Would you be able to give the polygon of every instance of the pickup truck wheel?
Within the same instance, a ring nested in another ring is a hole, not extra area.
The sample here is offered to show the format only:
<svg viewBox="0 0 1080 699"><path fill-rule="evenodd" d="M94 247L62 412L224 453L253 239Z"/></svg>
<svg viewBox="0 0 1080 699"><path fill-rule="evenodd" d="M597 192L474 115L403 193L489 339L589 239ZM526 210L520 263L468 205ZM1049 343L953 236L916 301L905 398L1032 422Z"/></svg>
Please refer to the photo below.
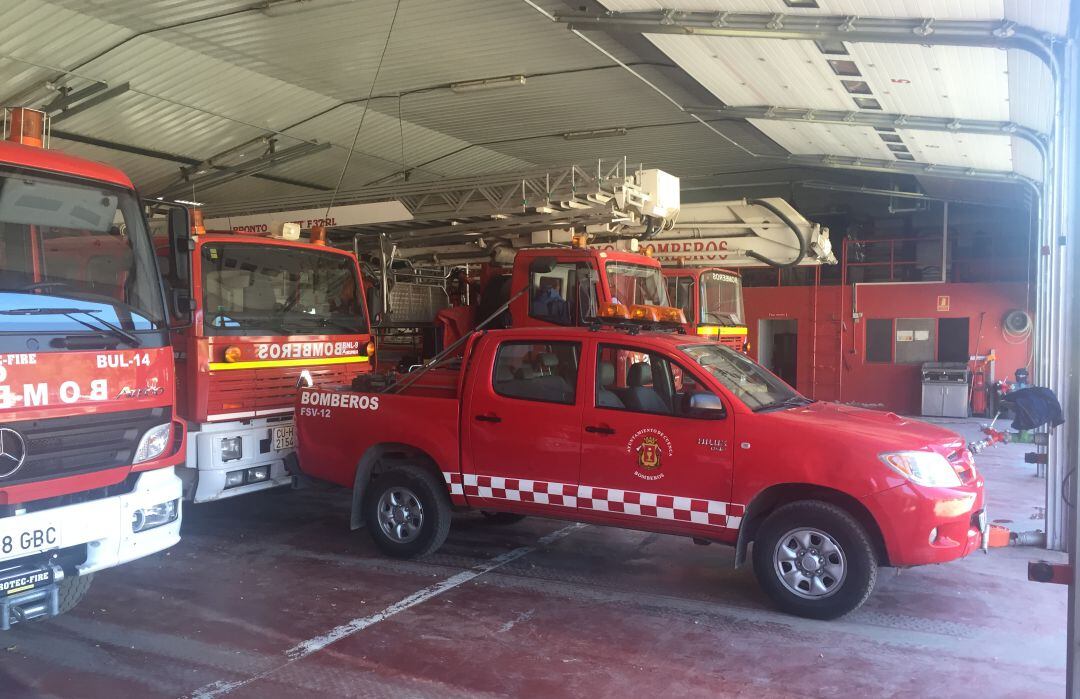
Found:
<svg viewBox="0 0 1080 699"><path fill-rule="evenodd" d="M878 565L874 548L863 527L848 513L835 505L818 501L801 501L782 506L766 518L757 532L753 546L754 571L760 586L781 610L800 616L825 620L837 618L858 608L868 599L876 581Z"/></svg>
<svg viewBox="0 0 1080 699"><path fill-rule="evenodd" d="M60 581L58 594L59 612L63 614L71 610L85 597L89 590L95 574L91 573L74 577L67 577Z"/></svg>
<svg viewBox="0 0 1080 699"><path fill-rule="evenodd" d="M517 523L525 519L526 515L504 512L480 511L488 523L496 525L508 525Z"/></svg>
<svg viewBox="0 0 1080 699"><path fill-rule="evenodd" d="M440 547L448 535L451 518L451 507L445 487L424 469L412 466L402 466L376 476L367 489L363 508L367 527L376 545L384 553L395 558L413 558L428 555Z"/></svg>

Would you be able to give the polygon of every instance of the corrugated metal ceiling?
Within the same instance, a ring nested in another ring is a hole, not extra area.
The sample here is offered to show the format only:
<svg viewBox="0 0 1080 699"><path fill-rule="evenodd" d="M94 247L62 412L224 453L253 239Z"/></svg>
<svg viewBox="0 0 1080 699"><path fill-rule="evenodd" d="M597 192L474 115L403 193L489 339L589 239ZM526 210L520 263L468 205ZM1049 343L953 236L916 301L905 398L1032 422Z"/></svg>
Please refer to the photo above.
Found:
<svg viewBox="0 0 1080 699"><path fill-rule="evenodd" d="M747 154L829 153L888 158L892 151L869 130L773 122L715 122L727 139L694 122L676 106L600 52L523 2L500 0L403 1L344 186L353 188L409 170L419 180L622 157L687 176L772 169L777 161ZM75 88L97 81L131 84L130 92L56 124L58 130L198 161L260 136L278 133L282 149L306 139L330 143L335 147L264 173L327 187L335 184L364 107L395 4L387 0L316 0L295 14L255 11L255 0L23 0L0 5L0 79L6 99L47 101L43 83L74 70L62 81ZM1039 60L1015 51L884 45L848 45L852 56L884 110L1015 121L1046 130L1051 110L1039 91L1048 78ZM852 108L850 97L812 42L650 36L664 56L594 32L589 37L684 104L700 103L703 97L681 87L682 70L726 104ZM979 18L1004 17L1050 31L1064 31L1067 3L1006 0L820 0L818 13ZM991 136L957 139L951 135L911 132L909 149L918 161L1038 173L1038 156L1029 145ZM181 163L64 141L64 148L124 167L145 190L174 181ZM659 6L752 11L800 12L777 0L604 0L612 10L655 9ZM261 199L311 190L248 177L195 195L208 200ZM448 83L511 74L529 75L525 86L464 94L447 90ZM561 132L628 127L625 137L566 142ZM572 7L557 0L541 0L547 9Z"/></svg>

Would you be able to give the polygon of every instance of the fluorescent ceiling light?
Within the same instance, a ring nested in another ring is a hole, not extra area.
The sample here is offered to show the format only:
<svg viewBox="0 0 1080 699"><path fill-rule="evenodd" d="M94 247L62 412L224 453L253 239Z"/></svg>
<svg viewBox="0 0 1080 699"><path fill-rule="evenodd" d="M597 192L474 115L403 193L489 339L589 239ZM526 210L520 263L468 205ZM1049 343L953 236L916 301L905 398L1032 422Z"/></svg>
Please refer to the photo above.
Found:
<svg viewBox="0 0 1080 699"><path fill-rule="evenodd" d="M570 132L563 133L562 137L566 140L570 141L575 140L585 140L604 137L623 136L629 132L625 127L616 127L614 128L594 130Z"/></svg>
<svg viewBox="0 0 1080 699"><path fill-rule="evenodd" d="M523 74L506 76L459 82L450 84L450 89L457 93L462 93L516 86L526 84L526 78Z"/></svg>
<svg viewBox="0 0 1080 699"><path fill-rule="evenodd" d="M333 8L353 4L356 0L268 0L262 11L266 16L273 17L287 16L305 12Z"/></svg>
<svg viewBox="0 0 1080 699"><path fill-rule="evenodd" d="M191 206L200 207L205 205L201 202L179 199L173 199L174 203Z"/></svg>

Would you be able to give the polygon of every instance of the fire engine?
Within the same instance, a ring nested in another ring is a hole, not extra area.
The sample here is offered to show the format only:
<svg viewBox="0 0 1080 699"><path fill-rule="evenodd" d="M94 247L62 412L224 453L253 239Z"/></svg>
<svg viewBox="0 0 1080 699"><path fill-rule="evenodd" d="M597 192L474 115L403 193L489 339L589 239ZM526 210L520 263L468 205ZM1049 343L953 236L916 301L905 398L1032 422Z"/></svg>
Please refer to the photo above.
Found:
<svg viewBox="0 0 1080 699"><path fill-rule="evenodd" d="M452 343L489 315L492 310L509 301L506 314L497 320L496 327L543 327L588 325L600 306L610 303L633 305L668 306L668 295L660 263L649 256L637 253L589 248L577 240L573 245L557 247L543 245L517 250L510 266L485 265L481 268L479 304L452 306L437 313L436 322L442 329L441 340L444 346ZM511 290L527 290L511 298Z"/></svg>
<svg viewBox="0 0 1080 699"><path fill-rule="evenodd" d="M682 310L687 321L686 328L689 332L718 341L739 351L748 351L747 335L748 331L744 311L741 279L737 271L710 267L666 267L663 271L667 286L667 294L673 306Z"/></svg>
<svg viewBox="0 0 1080 699"><path fill-rule="evenodd" d="M130 180L116 169L47 150L49 133L45 113L14 108L4 112L4 141L0 143L0 522L0 627L66 612L86 595L95 572L161 551L179 541L181 484L172 467L182 459L186 430L174 412L174 372L164 297L149 230ZM187 230L186 211L173 209L170 231ZM188 258L175 246L174 267L183 275Z"/></svg>
<svg viewBox="0 0 1080 699"><path fill-rule="evenodd" d="M591 328L528 327L476 332L463 338L461 357L449 351L423 369L400 375L370 375L348 386L302 389L297 398L298 463L305 475L352 489L352 527L365 526L378 547L389 556L407 558L434 553L447 537L452 513L466 507L516 518L532 515L683 536L702 544L734 545L738 565L750 554L758 583L781 610L827 620L855 610L870 596L880 566L902 567L945 562L968 555L986 540L983 481L962 438L949 430L894 415L809 400L744 355L721 344L669 330L682 324L680 309L611 303L603 306Z"/></svg>
<svg viewBox="0 0 1080 699"><path fill-rule="evenodd" d="M340 245L348 243L370 263L372 313L379 336L380 365L408 365L431 355L468 331L509 297L508 290L529 288L528 294L515 300L503 322L521 326L576 324L592 305L614 300L632 304L667 305L669 295L660 272L661 264L716 265L725 269L750 265L811 265L835 263L827 230L806 220L785 200L773 198L681 205L678 178L656 169L629 170L626 160L597 162L595 169L581 166L340 192L331 208L319 196L295 200L307 208L280 212L278 201L250 202L215 209L213 222L247 230L261 230L284 220L308 226L328 219ZM724 341L745 346L745 324L741 321L689 322L688 330L705 330ZM529 271L532 259L558 257L557 268L541 277Z"/></svg>
<svg viewBox="0 0 1080 699"><path fill-rule="evenodd" d="M357 374L368 370L375 350L368 324L364 291L356 258L354 254L325 245L325 233L317 228L310 242L299 240L299 228L289 223L264 236L223 231L205 231L199 210L195 210L193 234L186 243L192 253L193 269L189 279L178 279L166 267L165 284L186 312L172 334L178 385L178 411L189 427L185 465L177 471L185 485L185 498L200 503L291 483L284 463L294 448L293 401L298 380L316 385L348 382Z"/></svg>

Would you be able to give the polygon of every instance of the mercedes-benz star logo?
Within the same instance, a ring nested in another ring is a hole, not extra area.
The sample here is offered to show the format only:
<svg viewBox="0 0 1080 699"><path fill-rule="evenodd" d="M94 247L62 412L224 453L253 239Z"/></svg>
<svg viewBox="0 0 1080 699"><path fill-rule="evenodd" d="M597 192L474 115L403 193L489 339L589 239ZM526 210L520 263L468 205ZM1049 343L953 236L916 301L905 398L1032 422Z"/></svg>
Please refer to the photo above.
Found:
<svg viewBox="0 0 1080 699"><path fill-rule="evenodd" d="M26 447L25 440L19 432L6 427L0 427L0 479L9 477L17 472L26 460Z"/></svg>

